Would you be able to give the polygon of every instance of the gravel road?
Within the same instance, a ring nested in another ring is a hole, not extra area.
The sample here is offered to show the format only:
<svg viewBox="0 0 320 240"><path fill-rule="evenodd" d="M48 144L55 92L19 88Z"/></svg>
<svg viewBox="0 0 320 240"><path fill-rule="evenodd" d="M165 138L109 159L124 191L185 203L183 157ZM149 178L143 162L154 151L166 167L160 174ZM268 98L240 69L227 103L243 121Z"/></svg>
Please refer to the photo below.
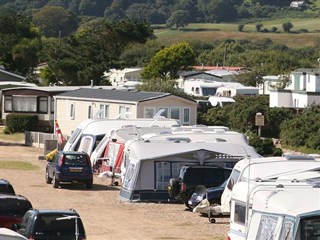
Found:
<svg viewBox="0 0 320 240"><path fill-rule="evenodd" d="M103 181L95 177L92 191L85 189L85 186L77 185L66 185L56 190L52 186L45 183L45 169L46 161L42 160L38 160L38 156L43 155L43 149L21 146L0 142L0 161L21 161L28 162L38 167L38 170L17 170L4 168L0 168L0 177L9 180L13 185L17 193L26 196L31 202L34 208L43 209L65 209L74 208L81 215L86 231L88 240L139 239L157 240L172 239L193 239L202 240L206 239L219 240L225 240L229 221L228 217L217 218L217 224L210 224L207 218L186 210L184 205L180 204L138 203L133 203L121 202L119 196L120 187L110 186L109 181Z"/></svg>

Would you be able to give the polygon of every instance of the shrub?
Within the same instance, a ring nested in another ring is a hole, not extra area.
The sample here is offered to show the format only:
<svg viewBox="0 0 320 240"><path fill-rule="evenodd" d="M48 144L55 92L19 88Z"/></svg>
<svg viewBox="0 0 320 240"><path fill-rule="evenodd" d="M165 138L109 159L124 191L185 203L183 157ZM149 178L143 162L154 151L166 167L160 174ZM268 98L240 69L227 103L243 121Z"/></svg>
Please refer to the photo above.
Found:
<svg viewBox="0 0 320 240"><path fill-rule="evenodd" d="M273 32L277 32L278 30L278 28L274 26L275 27L272 27L271 31Z"/></svg>
<svg viewBox="0 0 320 240"><path fill-rule="evenodd" d="M35 130L37 129L38 121L38 117L37 115L17 114L10 114L6 116L6 127L7 127L9 132L13 133L18 132L30 131Z"/></svg>
<svg viewBox="0 0 320 240"><path fill-rule="evenodd" d="M6 125L3 129L3 133L6 135L12 134L7 126Z"/></svg>
<svg viewBox="0 0 320 240"><path fill-rule="evenodd" d="M239 32L243 32L244 26L244 24L239 24L238 26L238 30Z"/></svg>
<svg viewBox="0 0 320 240"><path fill-rule="evenodd" d="M260 32L263 26L263 24L259 23L257 23L256 26L256 31L259 32Z"/></svg>

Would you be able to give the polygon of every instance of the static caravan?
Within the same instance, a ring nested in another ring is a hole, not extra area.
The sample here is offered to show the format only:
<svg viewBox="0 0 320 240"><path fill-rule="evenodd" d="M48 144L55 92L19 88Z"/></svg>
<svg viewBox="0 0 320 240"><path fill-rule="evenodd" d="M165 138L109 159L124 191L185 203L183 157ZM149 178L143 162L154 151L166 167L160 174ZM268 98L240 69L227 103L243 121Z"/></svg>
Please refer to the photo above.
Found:
<svg viewBox="0 0 320 240"><path fill-rule="evenodd" d="M284 180L278 180L274 182L247 183L243 182L237 183L234 187L231 203L230 225L230 229L228 233L228 239L233 240L260 239L264 239L285 240L283 239L307 240L320 239L320 189L319 185L320 181L319 174L317 172L318 178L308 182L308 178Z"/></svg>
<svg viewBox="0 0 320 240"><path fill-rule="evenodd" d="M184 92L187 94L192 95L198 97L202 97L211 96L215 95L218 88L224 85L223 84L222 82L217 82L208 80L198 79L189 79L191 80L186 80L184 83Z"/></svg>
<svg viewBox="0 0 320 240"><path fill-rule="evenodd" d="M181 167L185 165L214 165L224 167L233 167L236 162L249 155L258 157L258 155L252 147L248 145L242 145L223 142L193 142L187 137L175 137L174 136L164 141L152 141L152 139L143 141L132 141L125 152L124 161L127 165L125 172L120 195L122 200L131 201L168 201L169 197L167 187L170 178L177 178Z"/></svg>
<svg viewBox="0 0 320 240"><path fill-rule="evenodd" d="M145 126L172 127L176 126L180 126L179 120L171 119L161 117L159 118L148 118L126 119L89 119L82 122L79 125L68 140L64 147L64 151L86 151L90 156L92 152L107 133L114 128L118 128L122 126L138 126L136 127Z"/></svg>

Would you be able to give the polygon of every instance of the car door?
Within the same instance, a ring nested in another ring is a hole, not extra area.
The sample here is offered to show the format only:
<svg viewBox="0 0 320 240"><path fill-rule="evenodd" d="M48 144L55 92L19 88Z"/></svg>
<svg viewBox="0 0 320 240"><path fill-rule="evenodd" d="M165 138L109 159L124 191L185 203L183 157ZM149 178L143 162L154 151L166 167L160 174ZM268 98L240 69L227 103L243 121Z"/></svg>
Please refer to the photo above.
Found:
<svg viewBox="0 0 320 240"><path fill-rule="evenodd" d="M47 166L47 170L49 174L49 177L52 178L53 178L53 175L55 171L56 165L57 165L59 161L60 155L61 154L57 153L53 156L52 161L48 161Z"/></svg>

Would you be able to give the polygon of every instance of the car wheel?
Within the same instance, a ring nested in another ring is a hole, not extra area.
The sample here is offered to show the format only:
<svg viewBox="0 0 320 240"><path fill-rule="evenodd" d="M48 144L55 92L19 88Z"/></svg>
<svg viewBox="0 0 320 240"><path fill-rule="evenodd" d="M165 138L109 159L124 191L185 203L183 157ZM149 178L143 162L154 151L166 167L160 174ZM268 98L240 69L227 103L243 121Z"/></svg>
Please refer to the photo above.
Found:
<svg viewBox="0 0 320 240"><path fill-rule="evenodd" d="M88 189L92 189L93 185L93 180L88 180L86 184L86 188Z"/></svg>
<svg viewBox="0 0 320 240"><path fill-rule="evenodd" d="M180 183L177 179L173 178L171 178L170 180L169 178L168 193L171 198L172 198L176 197L179 193L180 189Z"/></svg>
<svg viewBox="0 0 320 240"><path fill-rule="evenodd" d="M187 200L185 203L184 201L185 206L190 210L193 210L193 206L190 204L189 203Z"/></svg>
<svg viewBox="0 0 320 240"><path fill-rule="evenodd" d="M51 184L52 182L52 178L49 177L49 175L48 171L46 171L45 178L45 180L47 184Z"/></svg>
<svg viewBox="0 0 320 240"><path fill-rule="evenodd" d="M54 173L53 175L52 184L53 184L53 188L58 188L59 186L59 182L56 178Z"/></svg>

